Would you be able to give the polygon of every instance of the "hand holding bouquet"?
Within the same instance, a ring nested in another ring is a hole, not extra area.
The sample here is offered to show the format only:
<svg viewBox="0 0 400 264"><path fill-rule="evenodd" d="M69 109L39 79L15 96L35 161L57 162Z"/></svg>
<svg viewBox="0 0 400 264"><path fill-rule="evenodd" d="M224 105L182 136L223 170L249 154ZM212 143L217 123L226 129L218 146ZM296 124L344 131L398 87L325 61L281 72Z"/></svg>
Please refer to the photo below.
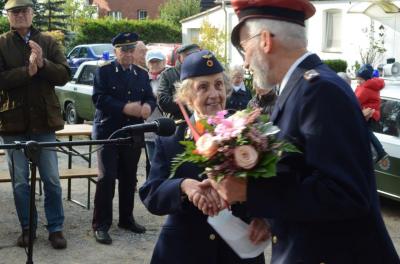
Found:
<svg viewBox="0 0 400 264"><path fill-rule="evenodd" d="M204 172L209 177L219 181L226 176L233 176L243 178L251 177L258 178L268 178L276 175L276 164L283 152L298 152L297 148L291 144L283 141L276 140L275 135L280 130L270 122L268 115L261 114L261 109L245 109L226 118L227 111L221 111L215 116L203 119L197 121L193 133L200 135L195 142L191 141L180 141L185 147L185 151L174 158L172 166L172 176L180 165L186 162L194 163L205 168Z"/></svg>

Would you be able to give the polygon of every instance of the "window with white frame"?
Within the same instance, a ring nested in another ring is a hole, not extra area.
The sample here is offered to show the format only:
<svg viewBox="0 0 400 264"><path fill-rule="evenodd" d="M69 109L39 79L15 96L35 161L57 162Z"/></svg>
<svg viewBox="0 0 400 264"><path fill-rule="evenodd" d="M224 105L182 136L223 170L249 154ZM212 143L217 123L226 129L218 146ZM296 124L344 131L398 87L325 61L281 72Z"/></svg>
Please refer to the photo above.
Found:
<svg viewBox="0 0 400 264"><path fill-rule="evenodd" d="M120 11L110 11L108 12L108 16L109 16L117 20L123 19L122 18L122 12Z"/></svg>
<svg viewBox="0 0 400 264"><path fill-rule="evenodd" d="M188 39L190 43L198 43L200 38L200 29L198 28L189 28L187 32L188 32Z"/></svg>
<svg viewBox="0 0 400 264"><path fill-rule="evenodd" d="M141 9L137 11L137 19L139 20L143 20L147 19L148 14L147 11L148 10L146 10Z"/></svg>
<svg viewBox="0 0 400 264"><path fill-rule="evenodd" d="M330 10L326 10L325 13L325 24L324 45L323 50L326 52L341 52L342 32L342 14L341 10L336 9L332 9Z"/></svg>

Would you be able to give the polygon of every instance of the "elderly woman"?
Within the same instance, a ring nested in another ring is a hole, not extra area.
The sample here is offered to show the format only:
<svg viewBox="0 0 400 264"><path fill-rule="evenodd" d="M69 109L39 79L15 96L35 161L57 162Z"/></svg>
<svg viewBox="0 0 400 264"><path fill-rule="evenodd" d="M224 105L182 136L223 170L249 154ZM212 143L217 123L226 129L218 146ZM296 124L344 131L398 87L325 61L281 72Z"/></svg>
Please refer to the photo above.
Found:
<svg viewBox="0 0 400 264"><path fill-rule="evenodd" d="M242 66L238 65L233 67L230 71L230 78L231 82L232 90L231 94L227 100L227 104L226 107L227 109L238 110L242 110L246 108L252 96L251 92L247 89L244 83L244 76L245 72Z"/></svg>
<svg viewBox="0 0 400 264"><path fill-rule="evenodd" d="M207 214L214 215L223 208L225 204L211 187L201 183L202 179L198 177L203 170L194 164L187 163L180 166L171 178L170 175L172 159L184 150L179 141L190 136L186 126L184 125L177 128L175 135L168 137L160 137L156 139L156 147L149 178L139 192L141 199L148 210L152 213L158 215L169 215L162 229L153 253L151 264L161 263L188 264L220 264L261 263L265 262L263 254L251 259L240 259L220 237L207 222ZM193 118L212 116L225 108L227 87L224 82L223 68L211 52L204 50L189 55L183 63L180 77L181 81L177 88L176 96L178 101L184 104L193 110ZM266 223L260 219L253 219L250 224L249 233L250 240L254 243L258 243L266 239L269 234Z"/></svg>

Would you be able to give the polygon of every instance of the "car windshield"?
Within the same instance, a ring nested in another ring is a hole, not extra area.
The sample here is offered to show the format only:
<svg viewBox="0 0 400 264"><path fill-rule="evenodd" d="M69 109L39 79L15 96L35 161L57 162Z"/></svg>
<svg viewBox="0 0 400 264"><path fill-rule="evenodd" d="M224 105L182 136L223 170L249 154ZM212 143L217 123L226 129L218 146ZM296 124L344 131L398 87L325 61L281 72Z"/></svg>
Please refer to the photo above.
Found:
<svg viewBox="0 0 400 264"><path fill-rule="evenodd" d="M102 45L97 45L92 47L93 51L96 55L97 56L102 56L104 51L108 51L110 55L112 54L113 56L114 52L114 46L113 48L112 44L100 44Z"/></svg>

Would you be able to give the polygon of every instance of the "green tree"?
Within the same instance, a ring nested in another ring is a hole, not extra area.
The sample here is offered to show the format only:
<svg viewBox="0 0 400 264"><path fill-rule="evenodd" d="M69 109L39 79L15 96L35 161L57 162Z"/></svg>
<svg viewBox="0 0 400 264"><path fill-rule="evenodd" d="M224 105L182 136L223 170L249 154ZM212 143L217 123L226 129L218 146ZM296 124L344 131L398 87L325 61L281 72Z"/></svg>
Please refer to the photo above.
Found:
<svg viewBox="0 0 400 264"><path fill-rule="evenodd" d="M221 30L213 26L208 20L204 20L200 28L199 35L199 40L193 39L192 42L197 43L202 49L206 49L212 51L218 60L226 66L228 63L225 48L225 42L227 41L227 37L225 33Z"/></svg>
<svg viewBox="0 0 400 264"><path fill-rule="evenodd" d="M34 8L35 10L35 15L34 22L35 26L44 31L51 31L58 30L67 31L66 27L66 20L69 16L65 14L63 6L66 1L64 0L48 0L36 3Z"/></svg>
<svg viewBox="0 0 400 264"><path fill-rule="evenodd" d="M65 16L66 15L68 15L67 19L66 17L67 28L69 31L74 32L76 31L79 24L81 22L85 19L92 18L96 11L95 7L86 5L84 0L65 0L65 2L63 6Z"/></svg>
<svg viewBox="0 0 400 264"><path fill-rule="evenodd" d="M159 10L160 14L160 18L165 21L167 21L175 25L180 27L180 20L189 17L198 13L201 11L200 4L200 0L167 0L164 4L160 6Z"/></svg>
<svg viewBox="0 0 400 264"><path fill-rule="evenodd" d="M0 0L0 11L4 9L5 1L6 0Z"/></svg>

